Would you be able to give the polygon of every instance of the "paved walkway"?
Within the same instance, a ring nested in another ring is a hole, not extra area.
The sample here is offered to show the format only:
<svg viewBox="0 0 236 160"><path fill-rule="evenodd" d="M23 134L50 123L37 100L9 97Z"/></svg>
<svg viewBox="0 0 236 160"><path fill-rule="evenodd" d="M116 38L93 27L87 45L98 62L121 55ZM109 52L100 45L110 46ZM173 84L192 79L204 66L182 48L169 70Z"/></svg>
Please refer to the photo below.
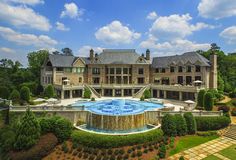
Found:
<svg viewBox="0 0 236 160"><path fill-rule="evenodd" d="M205 143L192 148L186 150L182 152L176 154L168 158L168 160L177 160L180 158L178 157L184 156L185 160L200 160L207 157L208 156L212 154L213 154L218 157L222 155L219 155L216 153L234 144L236 144L236 140L234 140L230 138L225 137L221 137L216 139ZM224 159L223 157L220 158Z"/></svg>

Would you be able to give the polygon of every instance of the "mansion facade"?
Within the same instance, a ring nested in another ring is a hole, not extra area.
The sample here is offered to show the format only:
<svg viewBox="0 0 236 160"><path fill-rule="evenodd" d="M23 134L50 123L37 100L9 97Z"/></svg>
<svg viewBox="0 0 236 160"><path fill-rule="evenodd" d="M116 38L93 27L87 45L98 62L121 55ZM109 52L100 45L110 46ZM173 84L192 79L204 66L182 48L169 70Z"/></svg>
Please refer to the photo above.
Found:
<svg viewBox="0 0 236 160"><path fill-rule="evenodd" d="M90 89L93 97L109 96L110 97L119 97L130 96L139 98L146 89L151 89L152 96L158 98L164 98L180 100L195 99L199 90L202 88L217 88L217 57L215 54L211 54L210 61L199 54L195 52L188 52L180 55L161 57L155 57L151 59L150 51L147 49L145 54L137 54L134 49L104 49L102 53L98 54L91 49L88 57L78 57L60 54L49 54L49 56L41 68L41 83L44 87L51 83L56 90L57 95L62 99L82 97L85 88Z"/></svg>

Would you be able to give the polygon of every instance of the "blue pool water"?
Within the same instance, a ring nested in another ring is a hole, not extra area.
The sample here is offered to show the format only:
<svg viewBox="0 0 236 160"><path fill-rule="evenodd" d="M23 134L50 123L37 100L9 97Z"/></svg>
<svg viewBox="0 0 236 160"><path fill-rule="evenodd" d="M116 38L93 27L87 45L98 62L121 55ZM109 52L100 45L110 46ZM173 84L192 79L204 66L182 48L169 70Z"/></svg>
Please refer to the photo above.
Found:
<svg viewBox="0 0 236 160"><path fill-rule="evenodd" d="M129 100L123 99L116 99L112 100L106 100L91 102L93 101L85 102L77 102L71 106L81 109L82 107L85 111L86 110L99 114L108 115L130 115L134 114L143 113L144 111L157 109L163 107L163 105L161 104L154 103L142 101Z"/></svg>

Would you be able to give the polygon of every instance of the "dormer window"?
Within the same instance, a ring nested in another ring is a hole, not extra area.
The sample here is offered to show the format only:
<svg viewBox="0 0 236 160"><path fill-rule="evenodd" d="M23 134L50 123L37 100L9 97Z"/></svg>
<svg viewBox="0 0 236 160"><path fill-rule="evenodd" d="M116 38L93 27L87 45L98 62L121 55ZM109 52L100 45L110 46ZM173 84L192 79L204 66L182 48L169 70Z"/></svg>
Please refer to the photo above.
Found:
<svg viewBox="0 0 236 160"><path fill-rule="evenodd" d="M201 72L201 67L198 65L195 66L195 71L197 72Z"/></svg>
<svg viewBox="0 0 236 160"><path fill-rule="evenodd" d="M175 67L171 66L170 68L170 72L173 72L171 73L175 72Z"/></svg>
<svg viewBox="0 0 236 160"><path fill-rule="evenodd" d="M178 67L178 72L183 72L183 67L181 66Z"/></svg>
<svg viewBox="0 0 236 160"><path fill-rule="evenodd" d="M187 72L191 72L191 66L187 66Z"/></svg>

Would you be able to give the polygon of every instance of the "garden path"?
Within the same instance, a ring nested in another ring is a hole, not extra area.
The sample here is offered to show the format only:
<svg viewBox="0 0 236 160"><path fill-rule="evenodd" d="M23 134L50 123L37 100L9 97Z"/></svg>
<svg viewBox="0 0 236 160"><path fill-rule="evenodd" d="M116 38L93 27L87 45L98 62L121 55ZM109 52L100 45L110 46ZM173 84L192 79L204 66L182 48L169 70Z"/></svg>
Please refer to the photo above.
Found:
<svg viewBox="0 0 236 160"><path fill-rule="evenodd" d="M176 160L180 158L178 157L184 156L184 159L187 160L200 160L205 158L208 156L213 154L217 156L217 154L216 153L234 144L236 144L236 140L234 140L230 138L225 137L221 137L216 139L205 143L192 148L186 150L176 154L172 156L167 158L169 160ZM222 156L221 158L223 158Z"/></svg>

